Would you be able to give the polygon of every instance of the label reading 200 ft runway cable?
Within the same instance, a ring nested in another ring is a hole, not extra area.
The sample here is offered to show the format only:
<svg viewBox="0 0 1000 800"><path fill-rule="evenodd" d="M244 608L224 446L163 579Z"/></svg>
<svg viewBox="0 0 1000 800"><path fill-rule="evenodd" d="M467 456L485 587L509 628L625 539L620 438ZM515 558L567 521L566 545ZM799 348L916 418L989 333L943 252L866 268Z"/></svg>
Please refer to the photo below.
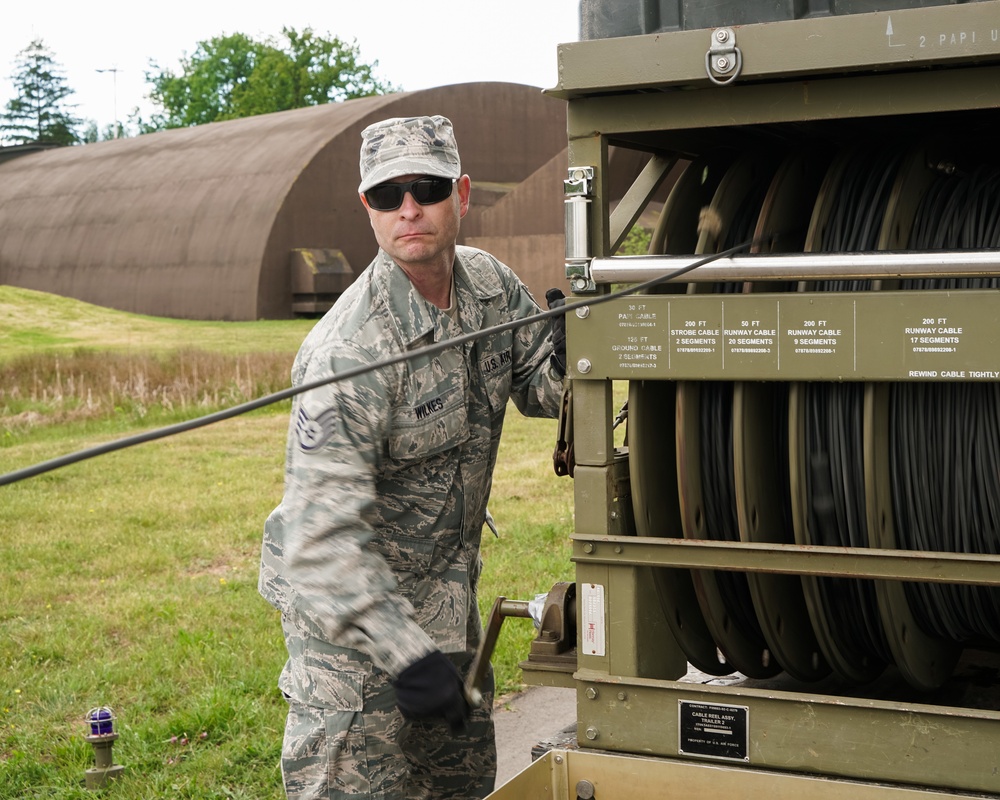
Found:
<svg viewBox="0 0 1000 800"><path fill-rule="evenodd" d="M748 751L749 723L748 707L679 701L679 754L745 762L749 761Z"/></svg>

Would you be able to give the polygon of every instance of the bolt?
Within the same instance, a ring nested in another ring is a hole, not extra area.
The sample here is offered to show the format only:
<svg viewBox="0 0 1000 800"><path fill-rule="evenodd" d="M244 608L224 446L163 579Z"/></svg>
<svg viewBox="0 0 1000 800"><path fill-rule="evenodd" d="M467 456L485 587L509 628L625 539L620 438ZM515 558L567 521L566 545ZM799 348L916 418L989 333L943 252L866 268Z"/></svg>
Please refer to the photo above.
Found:
<svg viewBox="0 0 1000 800"><path fill-rule="evenodd" d="M584 779L579 781L576 785L576 793L578 800L593 800L596 792L595 788L592 782Z"/></svg>
<svg viewBox="0 0 1000 800"><path fill-rule="evenodd" d="M585 319L589 317L590 313L590 308L587 306L581 306L576 309L576 316L581 319Z"/></svg>
<svg viewBox="0 0 1000 800"><path fill-rule="evenodd" d="M716 67L718 71L723 72L727 71L730 67L729 60L725 57L718 57L716 60Z"/></svg>
<svg viewBox="0 0 1000 800"><path fill-rule="evenodd" d="M588 543L584 545L584 552L587 553L593 553L595 548L594 547L593 543Z"/></svg>
<svg viewBox="0 0 1000 800"><path fill-rule="evenodd" d="M718 29L715 34L716 40L721 43L725 43L729 38L729 31L725 29Z"/></svg>
<svg viewBox="0 0 1000 800"><path fill-rule="evenodd" d="M563 756L559 755L558 755L554 757L555 763L560 764L564 763L563 762Z"/></svg>
<svg viewBox="0 0 1000 800"><path fill-rule="evenodd" d="M594 741L599 738L599 731L593 727L589 727L586 731L586 738L589 740Z"/></svg>
<svg viewBox="0 0 1000 800"><path fill-rule="evenodd" d="M621 554L623 551L623 547L620 545L616 545L614 548L614 552L617 554Z"/></svg>
<svg viewBox="0 0 1000 800"><path fill-rule="evenodd" d="M580 292L586 290L587 286L587 280L584 278L575 278L573 281L573 291Z"/></svg>
<svg viewBox="0 0 1000 800"><path fill-rule="evenodd" d="M623 691L619 691L617 695L618 700L623 702L627 700L627 693Z"/></svg>
<svg viewBox="0 0 1000 800"><path fill-rule="evenodd" d="M597 689L593 687L588 687L586 691L586 695L588 699L593 700L597 699L599 693Z"/></svg>
<svg viewBox="0 0 1000 800"><path fill-rule="evenodd" d="M589 359L583 358L578 361L577 366L578 370L581 374L585 374L589 373L592 369L592 365Z"/></svg>

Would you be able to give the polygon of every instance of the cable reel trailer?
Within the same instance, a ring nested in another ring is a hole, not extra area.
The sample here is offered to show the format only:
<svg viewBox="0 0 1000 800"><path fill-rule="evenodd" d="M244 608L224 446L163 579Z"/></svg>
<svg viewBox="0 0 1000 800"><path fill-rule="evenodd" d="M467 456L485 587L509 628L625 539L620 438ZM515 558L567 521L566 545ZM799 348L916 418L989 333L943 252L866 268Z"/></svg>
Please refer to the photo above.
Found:
<svg viewBox="0 0 1000 800"><path fill-rule="evenodd" d="M573 292L567 320L574 437L564 451L575 482L574 585L560 590L524 670L528 683L575 687L579 722L573 746L551 751L494 795L523 798L749 797L918 798L1000 795L1000 298L1000 152L1000 2L934 3L927 0L803 0L740 2L582 0L583 41L559 47L559 84L549 92L567 101L566 265ZM613 146L648 154L647 167L612 209L608 152ZM648 256L614 256L631 226L662 198ZM626 446L614 446L615 381L628 385ZM743 248L671 280L651 281L733 248ZM646 282L640 293L605 300L620 288Z"/></svg>

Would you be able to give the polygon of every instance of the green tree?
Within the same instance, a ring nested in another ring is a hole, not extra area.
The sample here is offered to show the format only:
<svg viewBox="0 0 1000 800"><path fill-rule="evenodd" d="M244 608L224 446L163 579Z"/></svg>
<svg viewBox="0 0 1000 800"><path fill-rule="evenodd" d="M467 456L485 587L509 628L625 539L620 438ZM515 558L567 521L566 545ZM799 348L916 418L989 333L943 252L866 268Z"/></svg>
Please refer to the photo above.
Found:
<svg viewBox="0 0 1000 800"><path fill-rule="evenodd" d="M64 102L74 91L67 86L61 67L56 62L52 53L40 39L35 39L16 56L14 73L10 77L17 95L6 104L5 111L0 117L0 132L6 140L14 144L40 143L65 145L76 144L80 139L76 129L82 122L69 112L73 106Z"/></svg>
<svg viewBox="0 0 1000 800"><path fill-rule="evenodd" d="M307 28L300 32L284 27L280 38L269 37L261 42L240 33L216 37L199 43L194 53L183 58L179 75L152 63L146 78L151 87L150 99L162 109L161 113L138 123L143 131L195 125L391 92L396 88L375 78L373 70L377 62L368 65L361 62L358 47L336 37L324 38Z"/></svg>
<svg viewBox="0 0 1000 800"><path fill-rule="evenodd" d="M635 224L629 232L619 247L616 254L621 255L647 255L652 237L652 232L646 229L639 224Z"/></svg>
<svg viewBox="0 0 1000 800"><path fill-rule="evenodd" d="M100 141L111 140L121 138L127 138L129 134L124 125L120 122L116 124L108 123L103 129L99 129L97 122L93 119L84 121L80 139L81 143L94 143Z"/></svg>

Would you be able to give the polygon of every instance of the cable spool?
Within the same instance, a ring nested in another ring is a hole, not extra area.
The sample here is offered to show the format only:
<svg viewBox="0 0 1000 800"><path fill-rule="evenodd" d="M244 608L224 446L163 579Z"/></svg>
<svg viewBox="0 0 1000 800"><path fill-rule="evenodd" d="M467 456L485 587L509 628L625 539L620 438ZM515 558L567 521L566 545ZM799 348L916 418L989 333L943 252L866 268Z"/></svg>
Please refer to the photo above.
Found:
<svg viewBox="0 0 1000 800"><path fill-rule="evenodd" d="M648 381L630 383L630 466L639 535L676 535L679 525L689 538L707 538L714 533L751 542L795 541L801 544L993 553L1000 545L1000 394L998 384L704 383ZM831 668L838 677L856 684L872 680L888 664L897 665L904 680L920 689L935 689L950 675L962 643L995 642L1000 632L1000 597L995 590L927 584L748 574L747 590L725 582L740 573L656 569L662 606L688 660L701 671L722 675L734 669L761 678L781 667L800 680L817 681ZM832 159L817 192L822 160L812 157L815 201L804 244L783 245L784 251L914 249L1000 246L1000 181L997 171L979 168L966 175L934 172L925 150L849 152ZM768 221L780 169L761 203L759 191L745 191L761 208L754 239L772 243L796 226ZM732 206L717 213L722 224L710 239L703 230L698 249L722 247L732 228L742 227ZM991 281L912 282L890 288L971 290L998 285ZM878 291L877 283L854 281L799 286L806 291ZM789 490L773 479L784 460L774 452L788 452ZM704 166L692 165L689 185L704 193ZM714 195L730 194L738 162L733 163ZM789 191L778 194L787 206L808 207L809 201ZM955 540L944 544L933 536L942 530L958 530ZM677 462L664 469L673 437ZM801 612L796 635L788 634L797 610ZM789 493L792 523L782 522ZM677 480L679 507L668 487ZM936 528L927 519L947 519ZM754 283L737 288L754 292Z"/></svg>
<svg viewBox="0 0 1000 800"><path fill-rule="evenodd" d="M677 385L677 472L684 538L740 541L736 504L733 437L733 383L724 381L706 382L683 381ZM775 675L783 668L773 656L758 619L747 579L741 572L697 570L691 574L695 590L706 623L721 652L731 664L748 677L762 678ZM717 220L720 224L702 229L696 253L717 252L729 240L745 241L753 233L769 185L780 159L772 152L748 152L734 162L718 186L705 219ZM709 285L691 284L688 293L744 291L742 283ZM724 334L719 341L724 346Z"/></svg>
<svg viewBox="0 0 1000 800"><path fill-rule="evenodd" d="M894 523L899 546L907 549L975 553L997 553L1000 545L1000 385L993 383L916 383L893 385L889 396L890 464ZM980 165L968 171L944 172L932 183L919 208L910 237L911 249L962 249L1000 246L1000 168ZM904 589L915 619L925 634L959 645L981 641L1000 642L1000 593L987 587L932 584L907 584ZM982 290L998 288L998 278L982 279L933 279L903 282L902 289Z"/></svg>
<svg viewBox="0 0 1000 800"><path fill-rule="evenodd" d="M781 382L738 382L733 391L733 449L737 520L742 542L794 543L788 461L788 384ZM764 637L778 662L792 677L805 681L816 681L828 675L831 669L821 652L806 609L801 580L796 576L754 572L746 574L750 592ZM825 151L809 149L790 153L782 162L767 190L753 236L753 252L802 252L810 218L829 159ZM746 287L751 291L791 291L795 284L754 282Z"/></svg>
<svg viewBox="0 0 1000 800"><path fill-rule="evenodd" d="M628 423L630 432L642 432L629 437L629 471L636 533L640 536L678 537L682 534L674 459L670 457L675 441L675 388L673 383L662 381L630 381L628 401L629 407ZM702 615L689 570L657 568L652 570L653 582L663 615L686 658L695 668L709 675L727 675L735 670L720 654Z"/></svg>
<svg viewBox="0 0 1000 800"><path fill-rule="evenodd" d="M804 401L804 449L809 455L805 477L808 510L806 533L809 544L850 547L867 547L863 453L863 411L864 386L855 384L834 384L814 387L806 391ZM884 636L874 586L856 579L817 579L815 592L829 637L827 647L837 655L828 656L843 678L856 682L864 682L876 676L891 659Z"/></svg>
<svg viewBox="0 0 1000 800"><path fill-rule="evenodd" d="M790 450L793 490L793 520L797 544L865 547L869 545L864 469L864 383L798 383L790 387L789 406ZM886 215L902 156L896 150L866 151L856 149L842 153L832 163L818 197L805 248L810 251L848 252L878 249L885 246ZM864 683L876 677L893 657L884 633L875 586L869 581L803 576L803 585L809 614L822 650L835 673L849 682ZM863 291L873 288L871 281L826 281L813 286L800 286L820 291Z"/></svg>
<svg viewBox="0 0 1000 800"><path fill-rule="evenodd" d="M678 537L683 535L674 451L676 439L676 384L668 381L630 381L628 403L629 440L629 469L636 533L641 536ZM694 160L681 175L669 194L658 221L651 244L651 252L677 254L694 252L698 239L698 211L709 203L732 160L732 152L722 150ZM711 675L726 675L736 671L718 648L701 611L690 572L685 569L652 569L653 581L663 614L674 637L687 659L696 669ZM680 290L668 285L657 289L667 292Z"/></svg>
<svg viewBox="0 0 1000 800"><path fill-rule="evenodd" d="M733 150L715 150L692 161L681 174L669 193L652 235L649 254L686 254L695 253L703 230L700 220L701 210L710 204L722 179L737 155ZM684 292L684 285L665 284L655 288L660 292Z"/></svg>
<svg viewBox="0 0 1000 800"><path fill-rule="evenodd" d="M890 409L892 442L891 459L896 526L901 546L908 549L972 553L997 553L1000 535L1000 433L996 414L1000 404L1000 388L996 383L915 384L893 387ZM940 584L907 584L907 598L922 629L934 636L957 643L1000 640L1000 594L986 587Z"/></svg>

